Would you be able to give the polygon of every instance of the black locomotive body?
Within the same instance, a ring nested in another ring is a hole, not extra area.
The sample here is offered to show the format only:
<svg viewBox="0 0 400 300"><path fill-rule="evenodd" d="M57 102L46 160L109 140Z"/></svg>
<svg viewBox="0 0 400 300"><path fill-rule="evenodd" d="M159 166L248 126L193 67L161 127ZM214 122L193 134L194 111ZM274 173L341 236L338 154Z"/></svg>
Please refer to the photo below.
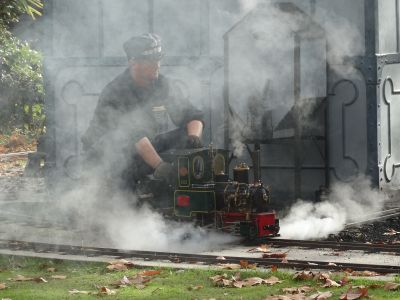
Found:
<svg viewBox="0 0 400 300"><path fill-rule="evenodd" d="M249 240L260 239L270 236L278 236L279 228L279 222L274 211L269 210L270 194L268 188L260 181L253 183L249 183L249 167L245 164L241 164L233 169L234 176L233 180L227 175L229 171L228 167L229 151L221 149L216 149L210 148L179 150L173 150L162 154L163 159L172 163L176 171L176 177L175 184L169 185L159 181L150 179L141 183L137 191L139 199L150 201L155 208L163 212L166 216L183 221L193 221L202 226L210 227L244 237Z"/></svg>

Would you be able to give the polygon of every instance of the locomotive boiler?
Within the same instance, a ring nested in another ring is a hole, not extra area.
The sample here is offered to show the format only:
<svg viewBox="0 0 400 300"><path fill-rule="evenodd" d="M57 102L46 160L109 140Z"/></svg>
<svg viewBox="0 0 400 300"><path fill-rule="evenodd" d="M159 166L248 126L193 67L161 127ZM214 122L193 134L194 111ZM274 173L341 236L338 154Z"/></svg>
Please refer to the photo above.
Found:
<svg viewBox="0 0 400 300"><path fill-rule="evenodd" d="M275 211L271 210L269 205L271 198L269 189L260 181L250 182L250 168L244 163L237 165L233 170L233 179L229 178L229 150L216 149L211 146L209 148L172 150L162 154L164 160L171 162L176 171L176 178L172 185L152 179L141 182L137 190L138 198L144 201L150 201L153 206L167 217L182 221L190 221L199 225L219 230L243 237L248 240L256 240L278 235L279 229L279 223Z"/></svg>

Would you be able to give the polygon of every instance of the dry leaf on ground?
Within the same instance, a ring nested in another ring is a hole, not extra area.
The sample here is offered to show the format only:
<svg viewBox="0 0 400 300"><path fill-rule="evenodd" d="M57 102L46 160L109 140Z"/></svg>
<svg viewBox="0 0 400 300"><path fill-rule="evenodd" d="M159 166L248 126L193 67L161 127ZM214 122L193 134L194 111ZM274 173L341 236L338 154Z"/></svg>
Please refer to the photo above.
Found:
<svg viewBox="0 0 400 300"><path fill-rule="evenodd" d="M301 294L310 292L315 289L309 286L302 286L302 287L284 288L283 287L282 291L289 294Z"/></svg>
<svg viewBox="0 0 400 300"><path fill-rule="evenodd" d="M380 274L376 272L365 270L367 271L353 271L349 270L351 271L347 271L345 272L352 276L360 276L365 277L380 276Z"/></svg>
<svg viewBox="0 0 400 300"><path fill-rule="evenodd" d="M140 273L139 274L139 275L144 276L153 276L158 275L163 271L159 270L148 270L144 271Z"/></svg>
<svg viewBox="0 0 400 300"><path fill-rule="evenodd" d="M260 252L265 253L270 251L269 249L269 245L265 244L261 244L259 247L253 248L248 250L247 252L253 253L256 252Z"/></svg>
<svg viewBox="0 0 400 300"><path fill-rule="evenodd" d="M106 268L111 271L117 270L118 271L123 271L128 270L128 267L126 265L122 264L111 264L112 265L108 265Z"/></svg>
<svg viewBox="0 0 400 300"><path fill-rule="evenodd" d="M200 285L195 285L197 286L192 286L188 287L189 292L190 291L194 290L198 290L204 288L204 286Z"/></svg>
<svg viewBox="0 0 400 300"><path fill-rule="evenodd" d="M399 290L400 288L400 284L391 282L389 282L385 284L384 289L387 290L393 291L395 290Z"/></svg>
<svg viewBox="0 0 400 300"><path fill-rule="evenodd" d="M294 295L275 295L267 297L265 300L309 300L307 299L309 298L304 295L300 294L296 294Z"/></svg>
<svg viewBox="0 0 400 300"><path fill-rule="evenodd" d="M332 287L341 287L341 284L340 284L333 280L329 278L326 278L325 280L325 284L322 286L327 288Z"/></svg>
<svg viewBox="0 0 400 300"><path fill-rule="evenodd" d="M241 280L240 279L240 274L237 273L235 276L232 276L232 279L228 279L226 274L222 275L218 275L211 277L209 277L213 282L220 286L229 287L229 286L234 287L241 288L247 286L251 286L263 284L270 285L272 285L283 282L278 279L278 278L273 276L267 279L265 279L258 277L252 277Z"/></svg>
<svg viewBox="0 0 400 300"><path fill-rule="evenodd" d="M341 295L339 299L342 300L354 300L369 296L368 295L368 288L364 287L365 288L361 288L353 289L351 286L346 292Z"/></svg>
<svg viewBox="0 0 400 300"><path fill-rule="evenodd" d="M52 275L51 278L54 279L58 279L62 280L67 278L67 276L63 275Z"/></svg>
<svg viewBox="0 0 400 300"><path fill-rule="evenodd" d="M280 279L274 276L272 276L270 277L269 278L264 280L264 283L268 285L272 285L283 282L279 280Z"/></svg>
<svg viewBox="0 0 400 300"><path fill-rule="evenodd" d="M110 289L104 286L99 289L99 294L110 295L115 295L116 293L116 291Z"/></svg>
<svg viewBox="0 0 400 300"><path fill-rule="evenodd" d="M233 270L240 269L241 267L241 265L239 264L235 264L231 263L223 264L222 265L221 263L217 265L219 266L223 269L228 269Z"/></svg>
<svg viewBox="0 0 400 300"><path fill-rule="evenodd" d="M388 229L388 231L382 234L384 235L391 236L395 235L400 234L400 232L397 231L393 229Z"/></svg>
<svg viewBox="0 0 400 300"><path fill-rule="evenodd" d="M313 272L309 271L302 271L300 272L296 272L293 277L293 279L306 280L313 279L315 275Z"/></svg>
<svg viewBox="0 0 400 300"><path fill-rule="evenodd" d="M55 272L56 270L56 268L49 268L48 267L47 272Z"/></svg>
<svg viewBox="0 0 400 300"><path fill-rule="evenodd" d="M135 266L133 262L123 259L122 259L114 261L108 263L110 264L106 267L109 270L114 271L112 270L122 271L133 268Z"/></svg>
<svg viewBox="0 0 400 300"><path fill-rule="evenodd" d="M251 264L246 260L240 260L240 264L241 268L246 269L255 269L257 268L257 264Z"/></svg>
<svg viewBox="0 0 400 300"><path fill-rule="evenodd" d="M69 294L84 294L88 295L92 293L93 292L86 291L82 291L75 289L71 289L73 290L69 290Z"/></svg>
<svg viewBox="0 0 400 300"><path fill-rule="evenodd" d="M2 283L0 283L0 290L6 289L7 288L6 284Z"/></svg>

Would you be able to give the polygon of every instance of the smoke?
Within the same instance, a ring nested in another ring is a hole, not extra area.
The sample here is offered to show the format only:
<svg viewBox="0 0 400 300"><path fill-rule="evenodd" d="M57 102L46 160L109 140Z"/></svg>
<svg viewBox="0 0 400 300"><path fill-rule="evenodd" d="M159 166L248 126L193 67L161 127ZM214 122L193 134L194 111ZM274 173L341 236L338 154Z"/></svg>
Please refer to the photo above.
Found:
<svg viewBox="0 0 400 300"><path fill-rule="evenodd" d="M280 234L283 238L312 239L326 238L330 234L336 233L343 229L347 223L363 220L367 215L379 212L383 208L385 200L384 195L377 190L372 188L369 179L364 176L360 176L350 183L343 183L337 182L332 186L332 190L327 200L317 203L312 203L301 200L297 201L290 209L288 214L280 220L281 226Z"/></svg>
<svg viewBox="0 0 400 300"><path fill-rule="evenodd" d="M58 168L62 168L68 156L81 154L80 136L87 128L102 88L127 67L122 47L123 42L132 36L147 32L151 28L162 37L166 56L160 72L182 81L188 86L190 101L198 107L212 109L205 105L212 101L222 101L223 75L212 93L206 89L215 83L209 77L223 61L224 34L228 34L230 41L229 55L230 105L241 118L231 118L231 142L236 156L243 156L245 139L279 137L277 127L294 105L293 74L293 31L306 27L303 19L280 11L272 5L265 5L258 12L257 5L266 2L257 0L223 1L209 1L211 15L206 17L200 14L208 10L203 1L154 1L154 14L148 19L150 12L146 1L101 1L99 7L90 1L66 1L54 0L52 7L55 17L44 27L52 29L48 36L51 40L43 43L47 64L46 79L54 92L55 111L53 128L55 135ZM154 250L196 251L219 246L232 240L222 234L211 234L200 228L167 220L148 205L141 205L134 194L112 190L108 184L116 174L103 174L111 167L117 175L127 164L115 146L121 146L117 139L130 135L131 122L143 123L143 115L123 120L124 126L107 143L103 162L108 168L100 168L89 174L90 180L83 182L57 182L59 190L50 199L52 204L38 213L38 218L48 219L50 215L85 233L75 238L89 244L106 245L112 247ZM374 212L382 202L364 179L351 186L336 184L328 202L312 204L301 201L291 208L291 213L281 221L283 236L321 237L339 230L359 212L365 213L366 206ZM325 12L320 8L316 17L318 22L326 31L326 37L330 45L327 56L330 61L341 64L346 56L361 52L358 32L347 19L340 18L335 12ZM325 43L324 38L307 45L303 77L309 81L302 82L302 97L324 97L326 93L326 57L318 51L318 42ZM249 20L232 29L248 12L255 12ZM216 118L219 123L211 123L214 128L221 126L224 118ZM48 236L54 241L62 242L63 236ZM212 141L216 144L222 142L222 134ZM285 182L282 187L274 186L273 190L286 189ZM314 109L310 105L306 107L307 115ZM271 132L261 126L269 123ZM215 116L222 112L211 111ZM253 111L260 114L255 119Z"/></svg>

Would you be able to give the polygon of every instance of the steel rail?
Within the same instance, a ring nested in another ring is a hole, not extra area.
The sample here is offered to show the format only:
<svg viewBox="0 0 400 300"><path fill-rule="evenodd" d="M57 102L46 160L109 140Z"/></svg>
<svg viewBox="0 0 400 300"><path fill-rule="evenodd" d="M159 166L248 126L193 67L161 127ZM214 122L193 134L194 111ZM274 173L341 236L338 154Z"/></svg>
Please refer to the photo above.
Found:
<svg viewBox="0 0 400 300"><path fill-rule="evenodd" d="M334 264L328 262L316 261L289 260L285 261L275 258L261 258L245 257L225 256L223 261L219 259L215 256L211 255L181 253L174 253L154 251L144 251L128 250L109 248L85 247L66 245L42 243L29 242L5 240L0 240L0 249L4 249L16 251L32 251L38 253L50 253L62 255L81 255L91 257L111 256L115 258L136 259L166 261L177 263L203 263L207 264L230 263L235 263L239 264L244 260L251 264L256 264L263 267L271 267L273 266L285 268L306 269L321 269L336 270L371 271L384 274L393 273L400 273L400 266L383 265L361 264L347 263L337 262Z"/></svg>
<svg viewBox="0 0 400 300"><path fill-rule="evenodd" d="M299 247L315 249L326 248L338 250L357 250L374 253L383 252L395 253L396 255L400 254L400 245L392 244L381 244L376 243L368 244L370 243L348 242L324 241L296 240L275 238L270 238L265 240L267 244L271 244L275 247Z"/></svg>

